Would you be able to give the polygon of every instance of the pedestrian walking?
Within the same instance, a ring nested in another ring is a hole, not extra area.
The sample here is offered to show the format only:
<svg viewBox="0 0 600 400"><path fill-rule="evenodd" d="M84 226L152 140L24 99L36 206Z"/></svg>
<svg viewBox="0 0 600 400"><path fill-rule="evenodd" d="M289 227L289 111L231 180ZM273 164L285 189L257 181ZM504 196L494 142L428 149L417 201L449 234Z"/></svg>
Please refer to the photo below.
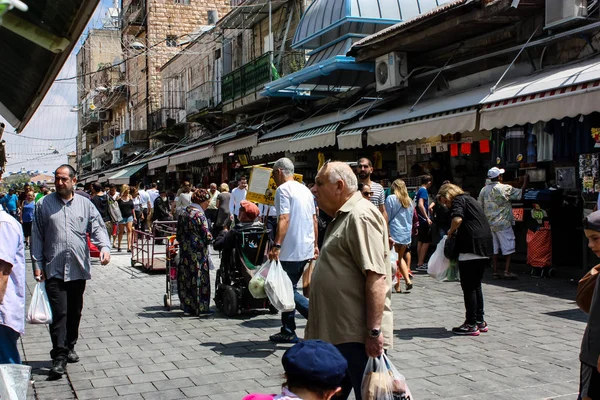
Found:
<svg viewBox="0 0 600 400"><path fill-rule="evenodd" d="M212 224L215 223L218 211L217 203L217 199L219 194L216 183L211 183L209 187L209 192L211 196L210 202L208 207L205 213L207 218L209 221L209 225L212 229Z"/></svg>
<svg viewBox="0 0 600 400"><path fill-rule="evenodd" d="M230 220L231 215L229 205L230 203L231 193L229 193L229 185L226 183L222 183L219 188L220 192L217 197L217 207L218 209L216 219L213 225L213 236L216 236Z"/></svg>
<svg viewBox="0 0 600 400"><path fill-rule="evenodd" d="M33 191L28 191L22 206L21 215L21 223L23 228L24 240L25 245L27 248L30 244L30 239L32 231L33 216L34 212L35 204Z"/></svg>
<svg viewBox="0 0 600 400"><path fill-rule="evenodd" d="M482 332L488 332L488 325L484 318L484 300L481 283L484 271L490 262L490 258L493 253L493 244L492 233L487 219L479 203L455 184L446 184L441 186L436 199L450 209L452 221L450 229L447 233L449 238L455 236L455 253L458 257L458 265L466 312L466 317L464 323L458 327L453 328L453 334L477 336Z"/></svg>
<svg viewBox="0 0 600 400"><path fill-rule="evenodd" d="M144 190L144 187L141 183L138 188L138 193L142 216L141 221L138 217L138 226L140 231L146 232L146 228L150 229L149 221L152 208L152 204L150 196L146 190Z"/></svg>
<svg viewBox="0 0 600 400"><path fill-rule="evenodd" d="M368 358L380 356L385 349L391 349L393 341L393 318L391 304L392 277L390 268L388 230L383 216L377 208L357 191L357 178L349 166L342 162L331 162L322 167L316 177L316 184L313 188L320 209L335 218L330 222L324 243L312 275L310 289L309 316L304 339L318 339L334 344L348 362L348 370L342 385L341 399L347 399L353 388L356 400L361 400L361 385Z"/></svg>
<svg viewBox="0 0 600 400"><path fill-rule="evenodd" d="M8 213L8 214L12 216L19 221L18 210L18 197L16 194L15 189L10 188L8 194L3 197L1 204Z"/></svg>
<svg viewBox="0 0 600 400"><path fill-rule="evenodd" d="M103 220L95 206L85 198L74 194L74 187L77 180L75 170L69 165L60 165L55 172L55 183L57 191L44 197L36 204L32 236L31 254L35 279L41 281L46 280L46 289L53 317L49 329L53 347L50 353L53 363L49 376L50 379L59 379L66 371L67 362L76 362L80 359L74 349L77 342L86 281L91 278L91 265L87 237L88 233L92 243L100 249L100 259L102 266L110 263L110 242Z"/></svg>
<svg viewBox="0 0 600 400"><path fill-rule="evenodd" d="M370 190L369 193L371 193L370 200L380 211L384 217L384 219L387 223L388 218L386 214L385 203L385 192L383 186L380 184L371 180L371 176L373 172L373 166L371 161L367 158L360 158L357 163L357 172L359 184L367 185Z"/></svg>
<svg viewBox="0 0 600 400"><path fill-rule="evenodd" d="M35 199L35 203L36 203L42 198L46 195L50 193L48 186L44 183L40 185L39 188L40 191L36 194Z"/></svg>
<svg viewBox="0 0 600 400"><path fill-rule="evenodd" d="M117 201L120 196L120 194L117 190L117 186L116 185L111 183L110 185L109 183L109 190L108 194L113 198L113 200Z"/></svg>
<svg viewBox="0 0 600 400"><path fill-rule="evenodd" d="M121 252L121 248L122 238L126 229L127 233L126 239L127 241L127 251L132 252L133 234L133 226L138 222L134 212L134 203L133 198L130 193L130 186L125 184L121 188L121 192L117 201L123 219L119 222L118 241L117 251Z"/></svg>
<svg viewBox="0 0 600 400"><path fill-rule="evenodd" d="M487 176L490 181L480 192L478 200L484 211L492 231L493 239L493 255L492 259L493 271L493 279L498 279L501 277L497 269L497 262L498 254L501 252L505 259L504 279L516 279L517 275L510 272L511 255L515 253L516 244L513 226L515 222L512 210L511 200L518 200L522 198L522 194L528 183L528 175L525 175L522 188L518 189L503 183L503 175L506 170L493 167L488 172Z"/></svg>
<svg viewBox="0 0 600 400"><path fill-rule="evenodd" d="M113 236L113 223L109 211L109 195L103 191L102 185L98 182L94 182L91 186L92 196L91 201L96 207L106 227L109 237Z"/></svg>
<svg viewBox="0 0 600 400"><path fill-rule="evenodd" d="M212 237L204 211L208 207L211 197L207 189L196 189L192 195L192 203L179 213L176 235L180 251L180 260L178 266L178 291L181 307L186 314L195 316L210 314L210 300L209 247Z"/></svg>
<svg viewBox="0 0 600 400"><path fill-rule="evenodd" d="M25 318L26 276L23 237L21 227L14 218L7 213L0 204L0 364L20 364L21 360L18 348L18 339L24 334Z"/></svg>
<svg viewBox="0 0 600 400"><path fill-rule="evenodd" d="M588 321L584 333L581 345L579 358L581 363L580 372L580 380L579 399L586 400L596 400L600 399L600 288L600 284L597 283L598 275L597 273L594 279L596 280L590 304ZM598 257L600 257L600 211L595 211L586 217L583 222L584 233L588 240L588 246L594 253ZM597 265L594 269L598 269Z"/></svg>
<svg viewBox="0 0 600 400"><path fill-rule="evenodd" d="M405 182L401 179L397 179L392 183L391 190L392 194L387 198L385 204L388 217L389 236L398 255L397 281L395 288L395 292L401 292L400 279L400 275L405 279L406 290L411 290L413 286L409 272L409 269L404 258L405 253L409 250L412 239L412 222L415 208L413 203L409 196Z"/></svg>
<svg viewBox="0 0 600 400"><path fill-rule="evenodd" d="M192 191L191 184L186 181L180 189L180 191L175 198L175 215L180 212L181 212L186 208L192 203Z"/></svg>
<svg viewBox="0 0 600 400"><path fill-rule="evenodd" d="M296 291L297 284L303 273L305 265L311 260L318 257L319 251L317 243L318 225L313 196L309 189L302 184L294 180L294 166L291 160L287 158L281 158L273 165L273 178L277 186L275 197L275 207L278 219L277 228L273 247L269 254L270 260L279 260L284 271L288 274L293 286L296 309L304 318L308 318L308 299ZM281 343L295 343L299 340L296 334L295 311L283 312L281 316L282 327L279 333L270 336L271 341Z"/></svg>
<svg viewBox="0 0 600 400"><path fill-rule="evenodd" d="M242 176L237 180L238 186L231 191L231 193L229 205L229 209L231 217L236 224L238 222L239 210L241 202L246 199L247 191L247 180L245 176Z"/></svg>
<svg viewBox="0 0 600 400"><path fill-rule="evenodd" d="M428 190L432 184L432 179L431 175L424 175L420 177L421 185L416 194L415 199L419 223L417 233L417 257L418 257L416 271L427 272L427 266L426 259L432 238L432 233L431 229L432 221L429 214L429 194Z"/></svg>

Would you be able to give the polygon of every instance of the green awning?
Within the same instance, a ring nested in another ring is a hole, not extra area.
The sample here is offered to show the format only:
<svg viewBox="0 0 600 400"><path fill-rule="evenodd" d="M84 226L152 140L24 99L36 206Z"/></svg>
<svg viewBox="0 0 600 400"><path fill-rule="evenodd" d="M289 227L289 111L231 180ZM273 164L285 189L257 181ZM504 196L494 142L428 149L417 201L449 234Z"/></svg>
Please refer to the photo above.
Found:
<svg viewBox="0 0 600 400"><path fill-rule="evenodd" d="M126 167L120 170L108 178L108 182L112 184L118 184L116 185L125 184L129 184L131 177L141 170L147 166L147 163L142 163L140 164L134 165Z"/></svg>

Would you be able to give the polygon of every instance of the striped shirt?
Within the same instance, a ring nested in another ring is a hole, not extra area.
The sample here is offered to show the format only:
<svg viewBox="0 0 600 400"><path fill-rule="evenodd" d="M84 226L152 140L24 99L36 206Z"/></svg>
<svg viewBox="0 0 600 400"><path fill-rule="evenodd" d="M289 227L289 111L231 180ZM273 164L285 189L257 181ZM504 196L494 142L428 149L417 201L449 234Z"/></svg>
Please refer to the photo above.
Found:
<svg viewBox="0 0 600 400"><path fill-rule="evenodd" d="M110 242L105 225L99 212L91 201L79 195L74 195L71 200L65 201L55 192L44 197L36 204L32 234L31 247L32 262L34 270L43 269L47 279L57 278L67 281L91 278L90 252L88 247L86 234L90 235L91 242L95 244L101 251L110 251Z"/></svg>
<svg viewBox="0 0 600 400"><path fill-rule="evenodd" d="M378 207L382 205L385 205L385 195L383 186L378 183L374 182L371 182L370 187L373 194L372 193L371 200L372 204Z"/></svg>

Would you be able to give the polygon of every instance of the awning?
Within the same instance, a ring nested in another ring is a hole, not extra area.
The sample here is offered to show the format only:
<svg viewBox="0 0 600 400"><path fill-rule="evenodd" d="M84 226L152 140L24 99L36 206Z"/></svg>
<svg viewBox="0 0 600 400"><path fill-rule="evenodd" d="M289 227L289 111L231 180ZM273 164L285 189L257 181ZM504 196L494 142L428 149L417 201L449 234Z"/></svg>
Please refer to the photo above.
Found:
<svg viewBox="0 0 600 400"><path fill-rule="evenodd" d="M499 89L482 101L480 124L481 129L500 128L506 126L522 125L536 122L588 114L597 110L600 103L600 57L589 60L557 68L552 70L540 73L518 80Z"/></svg>
<svg viewBox="0 0 600 400"><path fill-rule="evenodd" d="M249 136L244 137L231 140L220 143L215 146L215 151L214 155L218 155L237 151L243 149L257 146L258 134L256 133Z"/></svg>
<svg viewBox="0 0 600 400"><path fill-rule="evenodd" d="M155 169L164 167L168 165L169 163L169 159L168 155L153 161L148 162L148 169L152 170Z"/></svg>
<svg viewBox="0 0 600 400"><path fill-rule="evenodd" d="M489 93L489 86L475 88L459 93L441 95L432 99L421 101L412 109L414 101L408 102L402 106L346 126L344 131L362 128L368 128L367 142L369 146L373 146L431 137L444 134L471 131L475 130L477 121L477 106Z"/></svg>
<svg viewBox="0 0 600 400"><path fill-rule="evenodd" d="M209 158L208 163L211 164L218 164L223 162L224 158L224 157L221 153L220 155L216 155Z"/></svg>
<svg viewBox="0 0 600 400"><path fill-rule="evenodd" d="M290 152L299 152L333 146L336 144L336 131L340 124L339 122L300 132L292 137L289 142L289 148Z"/></svg>
<svg viewBox="0 0 600 400"><path fill-rule="evenodd" d="M362 148L362 135L365 130L363 127L358 129L346 130L341 132L337 137L338 148L341 150L353 149Z"/></svg>
<svg viewBox="0 0 600 400"><path fill-rule="evenodd" d="M129 184L131 177L144 168L148 165L144 163L139 164L127 167L120 170L108 178L109 183L118 185L125 184Z"/></svg>
<svg viewBox="0 0 600 400"><path fill-rule="evenodd" d="M170 156L168 159L168 166L173 166L181 164L193 162L211 157L214 153L214 147L211 146L203 148L189 151L181 154Z"/></svg>
<svg viewBox="0 0 600 400"><path fill-rule="evenodd" d="M271 140L263 141L259 142L257 146L252 149L251 157L259 157L267 155L289 151L289 141L291 137L288 136L283 138Z"/></svg>

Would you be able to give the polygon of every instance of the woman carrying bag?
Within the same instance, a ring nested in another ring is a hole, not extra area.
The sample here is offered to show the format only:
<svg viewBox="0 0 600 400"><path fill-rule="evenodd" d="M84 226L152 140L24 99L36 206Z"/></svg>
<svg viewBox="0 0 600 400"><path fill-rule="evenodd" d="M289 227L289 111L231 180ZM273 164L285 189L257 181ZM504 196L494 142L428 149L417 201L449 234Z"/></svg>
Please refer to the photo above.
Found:
<svg viewBox="0 0 600 400"><path fill-rule="evenodd" d="M489 265L493 250L493 241L490 226L480 205L475 199L468 195L458 186L449 183L441 186L437 197L439 202L450 209L451 223L446 244L445 253L448 258L457 258L466 311L466 320L461 326L453 328L453 333L460 335L478 336L482 332L488 332L488 326L484 319L484 301L481 282L485 268Z"/></svg>
<svg viewBox="0 0 600 400"><path fill-rule="evenodd" d="M415 206L408 194L405 182L401 179L397 179L392 183L391 190L392 194L385 200L385 206L388 217L389 238L394 242L394 248L398 255L397 282L394 289L397 293L401 292L400 279L400 274L404 278L407 292L413 287L407 264L404 257L411 244L412 238L412 224Z"/></svg>

